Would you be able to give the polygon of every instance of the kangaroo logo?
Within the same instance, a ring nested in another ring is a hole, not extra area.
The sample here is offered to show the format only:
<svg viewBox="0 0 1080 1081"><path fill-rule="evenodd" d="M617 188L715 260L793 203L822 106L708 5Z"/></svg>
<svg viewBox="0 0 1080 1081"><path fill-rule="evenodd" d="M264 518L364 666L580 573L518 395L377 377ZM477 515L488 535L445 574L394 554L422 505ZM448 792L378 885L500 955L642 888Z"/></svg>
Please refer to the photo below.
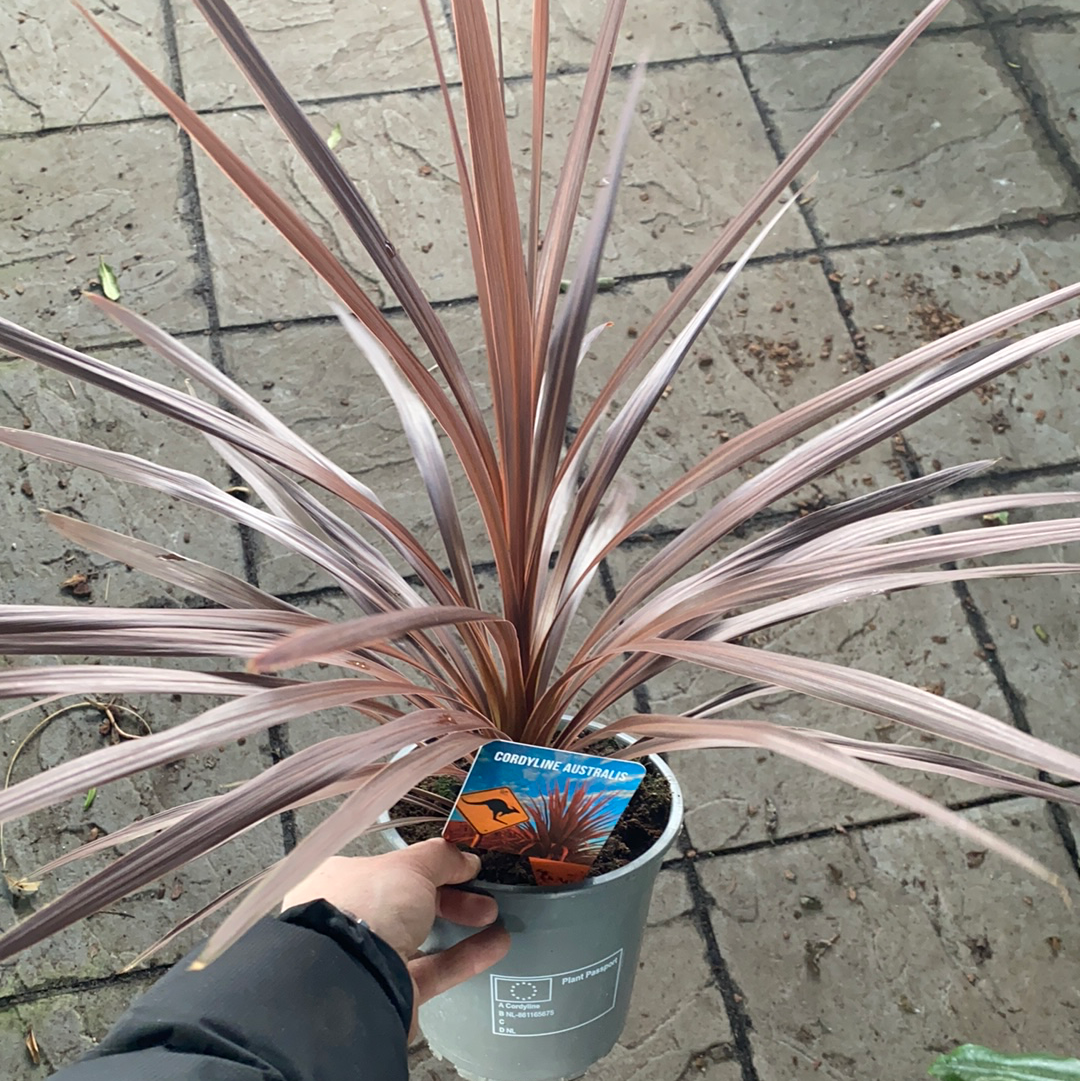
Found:
<svg viewBox="0 0 1080 1081"><path fill-rule="evenodd" d="M480 835L490 833L520 825L529 815L512 789L506 786L469 791L460 795L455 806L456 812Z"/></svg>
<svg viewBox="0 0 1080 1081"><path fill-rule="evenodd" d="M505 800L498 798L488 798L490 799L472 800L461 799L461 802L478 805L483 805L487 807L496 822L501 822L502 818L507 815L519 815L523 813L518 809L507 804Z"/></svg>

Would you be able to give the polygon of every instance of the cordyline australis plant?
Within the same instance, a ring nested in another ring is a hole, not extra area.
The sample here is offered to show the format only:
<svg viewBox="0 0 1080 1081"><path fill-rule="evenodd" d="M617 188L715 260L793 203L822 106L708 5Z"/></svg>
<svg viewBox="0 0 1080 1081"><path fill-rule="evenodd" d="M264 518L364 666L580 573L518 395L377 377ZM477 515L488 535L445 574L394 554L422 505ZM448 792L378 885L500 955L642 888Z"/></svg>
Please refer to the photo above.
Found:
<svg viewBox="0 0 1080 1081"><path fill-rule="evenodd" d="M590 792L568 781L561 785L552 783L541 799L525 799L524 805L530 816L530 821L506 831L506 840L499 846L524 856L537 855L575 862L589 862L597 855L603 843L617 823L618 815L613 812L614 796L605 792Z"/></svg>
<svg viewBox="0 0 1080 1081"><path fill-rule="evenodd" d="M259 500L252 506L179 469L28 430L2 430L0 443L164 492L266 535L329 573L356 606L358 618L330 625L220 570L84 522L49 513L48 523L79 544L203 596L220 608L155 610L11 605L0 609L0 650L8 654L240 658L248 671L193 671L119 664L16 667L0 673L4 696L155 692L227 696L229 700L175 727L59 765L0 794L0 821L34 812L97 786L325 708L346 707L379 723L309 747L222 794L161 813L63 857L62 861L147 838L0 938L0 955L8 956L289 808L347 793L346 800L281 861L225 898L244 894L205 948L211 960L326 857L372 826L379 815L426 776L448 772L493 737L580 750L619 731L636 741L614 753L627 758L674 749L753 747L787 756L940 822L1046 879L1054 877L1026 854L874 769L880 765L941 773L1006 791L1077 802L1074 792L1000 768L922 747L883 745L743 717L747 701L782 690L849 706L1061 778L1080 782L1080 759L975 710L880 676L738 644L750 632L870 595L967 578L1058 573L1079 567L1045 562L955 570L955 562L1080 539L1076 519L935 533L935 527L1014 507L1078 501L1080 495L1013 495L925 505L926 500L989 463L960 464L802 517L689 572L692 563L773 503L940 406L1077 334L1078 321L1015 339L1003 332L1080 295L1076 284L960 329L730 438L643 506L632 507L617 479L635 437L767 226L715 280L771 203L786 192L808 160L948 1L934 0L852 84L729 223L645 325L566 441L575 373L594 337L589 315L642 72L635 73L589 222L572 265L568 252L625 0L607 2L549 214L541 216L548 25L547 0L536 0L532 42L531 178L523 221L519 219L496 44L481 0L452 0L464 117L458 116L435 48L473 266L493 413L492 432L444 326L336 158L274 75L224 0L194 1L372 257L425 346L413 351L305 221L174 93L101 29L122 60L337 295L341 322L394 400L427 492L445 551L429 553L368 488L298 436L208 362L136 314L97 296L92 302L223 403L220 407L102 362L7 322L0 322L0 346L189 425L208 439ZM709 509L641 566L573 650L562 650L575 614L605 555L668 508L712 484ZM596 721L636 686L679 661L705 666L730 676L731 692L678 716L628 713L597 730ZM459 462L483 523L498 572L501 611L483 610L438 429ZM833 423L742 481L736 471L825 422ZM335 666L337 677L307 682L287 674L309 660ZM348 524L316 491L359 514L364 532ZM672 343L652 354L677 323Z"/></svg>

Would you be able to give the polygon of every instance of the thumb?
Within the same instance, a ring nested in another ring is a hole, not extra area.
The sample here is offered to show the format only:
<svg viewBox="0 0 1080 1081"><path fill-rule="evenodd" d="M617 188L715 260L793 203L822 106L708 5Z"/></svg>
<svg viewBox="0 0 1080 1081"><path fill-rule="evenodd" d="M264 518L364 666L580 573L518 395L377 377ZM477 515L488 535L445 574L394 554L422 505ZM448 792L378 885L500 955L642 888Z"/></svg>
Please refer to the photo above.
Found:
<svg viewBox="0 0 1080 1081"><path fill-rule="evenodd" d="M510 934L500 926L493 926L471 936L445 951L419 957L408 963L408 968L416 986L418 1004L426 1002L437 995L477 975L503 958L510 948Z"/></svg>
<svg viewBox="0 0 1080 1081"><path fill-rule="evenodd" d="M480 869L480 858L474 854L464 852L451 843L441 838L433 838L410 846L404 850L404 855L413 865L417 871L437 887L465 883L476 877Z"/></svg>

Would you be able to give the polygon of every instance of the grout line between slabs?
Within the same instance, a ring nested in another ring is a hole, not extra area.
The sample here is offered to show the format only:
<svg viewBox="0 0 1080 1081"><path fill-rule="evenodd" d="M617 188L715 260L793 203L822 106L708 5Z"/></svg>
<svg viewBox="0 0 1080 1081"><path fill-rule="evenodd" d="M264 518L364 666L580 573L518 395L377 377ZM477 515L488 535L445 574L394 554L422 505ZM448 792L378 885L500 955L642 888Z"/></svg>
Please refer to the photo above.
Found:
<svg viewBox="0 0 1080 1081"><path fill-rule="evenodd" d="M1080 224L1080 210L1034 218L1014 219L990 224L892 237L871 238L826 244L824 250L830 254L862 251L885 247L905 247L938 241L947 242L1038 227L1043 230L1060 225ZM338 321L334 315L313 315L251 322L219 325L218 332L223 337L244 333L275 332L295 328L337 325ZM684 266L623 275L615 278L613 290L638 283L661 281L677 283L687 271ZM793 263L810 257L819 258L819 248L815 246L753 257L746 266L757 267ZM474 305L478 297L471 295L430 301L435 311L448 311ZM113 349L142 346L138 341L126 337L98 342L87 349ZM183 342L209 338L210 332L204 328L175 331L172 335ZM379 310L390 317L402 314L403 310L399 305L387 305ZM718 269L729 269L733 262L727 262Z"/></svg>
<svg viewBox="0 0 1080 1081"><path fill-rule="evenodd" d="M985 619L964 582L955 582L951 588L963 607L968 626L989 670L1006 700L1014 726L1030 735L1031 731L1022 698L1010 681L990 635ZM857 363L864 371L873 368L865 353L865 338L851 317L852 306L843 293L842 278L838 276L811 204L800 207L804 219L814 239L823 272L851 341ZM783 159L784 151L772 122L770 111L753 88L746 63L721 9L720 0L710 0L722 31L726 36L778 161ZM1017 80L1050 143L1058 150L1059 162L1073 181L1074 187L1080 188L1080 171L1067 155L1062 157L1060 139L1042 108L1038 106L1027 86ZM1076 873L1080 877L1080 856L1076 840L1063 808L1050 804L1050 813L1055 829ZM923 475L906 436L901 432L892 438L894 454L909 477L914 479ZM990 33L1005 63L1009 66L1000 31L991 28ZM972 0L987 23L985 0ZM1048 780L1049 776L1040 771L1040 779Z"/></svg>
<svg viewBox="0 0 1080 1081"><path fill-rule="evenodd" d="M219 370L229 376L223 346L219 309L213 277L211 261L191 139L183 132L179 132L182 159L180 180L182 188L183 217L190 236L199 273L199 282L195 290L205 306L209 330L210 359ZM164 43L169 60L171 81L177 92L183 97L184 85L175 18L171 0L161 0ZM237 527L242 554L245 578L250 584L258 586L257 550L255 536L250 528L242 525ZM271 761L275 764L292 754L287 725L276 725L267 730ZM286 853L294 848L298 839L295 812L289 810L279 814L283 845ZM242 479L234 473L233 484Z"/></svg>
<svg viewBox="0 0 1080 1081"><path fill-rule="evenodd" d="M456 31L454 26L452 5L451 0L441 0L440 9L447 29L449 34L451 43L450 50L451 54L457 55L457 48Z"/></svg>
<svg viewBox="0 0 1080 1081"><path fill-rule="evenodd" d="M126 973L116 973L107 976L88 978L70 978L51 981L37 987L0 996L0 1010L7 1010L29 1003L65 994L79 993L98 990L105 987L132 984L139 985L152 982L170 970L171 966L158 964Z"/></svg>
<svg viewBox="0 0 1080 1081"><path fill-rule="evenodd" d="M608 604L613 602L618 592L608 561L605 559L599 564L598 573ZM631 692L635 710L640 713L651 713L651 702L646 684L638 684ZM666 756L661 756L666 762Z"/></svg>
<svg viewBox="0 0 1080 1081"><path fill-rule="evenodd" d="M1060 224L1080 224L1080 212L1073 211L1032 218L1017 219L950 230L939 230L893 237L872 237L829 244L816 235L814 246L754 257L747 262L749 268L793 263L827 254L864 251L884 247L900 248L938 241L951 242L968 238L1034 228L1047 229ZM331 315L314 315L268 321L224 325L221 329L224 334L256 331L272 328L277 331L295 326L320 325L337 325L337 318ZM613 290L645 282L665 281L676 284L688 271L688 267L680 266L614 276ZM474 305L478 301L475 293L462 296L430 301L434 310L441 311ZM387 316L396 316L404 311L399 305L389 305L380 309ZM198 337L203 332L196 330L177 333L177 338ZM721 265L718 270L728 270L735 262L731 260Z"/></svg>
<svg viewBox="0 0 1080 1081"><path fill-rule="evenodd" d="M1020 76L1023 69L1014 59L1003 32L1004 24L994 20L985 0L971 0L982 18L1002 62L1004 72L1009 74L1029 107L1045 138L1053 150L1058 163L1071 181L1073 190L1080 190L1080 167L1072 157L1066 143L1051 121L1046 111L1045 97ZM990 672L1005 700L1014 726L1029 735L1033 734L1023 697L1009 679L1005 664L999 654L984 615L978 606L966 581L952 583L952 591L960 602L969 630L978 650L978 655ZM1064 808L1057 804L1047 804L1049 816L1076 875L1080 878L1080 856L1076 838ZM911 479L924 475L905 438L904 452L897 455ZM836 297L843 299L842 285L836 282ZM1040 770L1038 775L1041 780L1050 781L1050 774ZM942 529L934 527L926 532L940 534Z"/></svg>
<svg viewBox="0 0 1080 1081"><path fill-rule="evenodd" d="M742 1081L760 1081L754 1060L751 1036L753 1025L745 1006L744 997L723 956L710 916L710 909L716 904L702 883L693 859L683 859L682 864L693 905L691 914L704 943L707 962L725 1007L731 1033L735 1059L739 1063ZM689 840L683 829L683 840Z"/></svg>
<svg viewBox="0 0 1080 1081"><path fill-rule="evenodd" d="M981 491L987 488L991 490L1004 492L1016 484L1026 480L1054 476L1065 476L1080 471L1080 459L1072 459L1060 463L1026 467L1000 472L994 471L961 481L950 490L960 493L971 491Z"/></svg>
<svg viewBox="0 0 1080 1081"><path fill-rule="evenodd" d="M839 315L845 326L857 365L864 371L870 368L865 349L865 339L851 317L852 306L842 297L839 278L823 233L817 221L812 199L799 205L801 216L814 242L814 253L817 257L828 288L833 296ZM754 86L744 53L739 48L722 8L720 0L709 0L721 30L728 40L745 85L777 162L781 163L787 156L773 120L772 112ZM793 196L797 188L797 180L788 189Z"/></svg>
<svg viewBox="0 0 1080 1081"><path fill-rule="evenodd" d="M938 38L961 37L973 31L978 31L993 26L1025 27L1058 24L1069 24L1080 19L1080 13L1056 12L1020 17L1011 14L999 15L985 15L980 4L976 3L979 13L979 19L951 25L940 25L932 24L919 36L919 40ZM837 51L847 48L862 46L883 48L889 45L901 31L902 27L898 25L892 32L865 34L842 38L821 38L803 42L777 42L742 50L742 56L777 55L790 55L818 51ZM729 34L729 44L733 38Z"/></svg>
<svg viewBox="0 0 1080 1081"><path fill-rule="evenodd" d="M1023 698L1009 679L982 611L978 607L965 580L951 583L951 590L960 602L968 628L977 650L977 655L987 667L1006 702L1013 725L1027 734L1033 734L1026 712ZM1056 804L1046 804L1056 832L1076 874L1080 878L1080 855L1075 837L1064 808ZM919 464L919 456L914 453L903 433L893 437L895 454L908 478L916 479L925 475ZM989 487L993 477L977 477L957 486L957 495L964 489ZM1037 468L1021 471L1024 477L1047 474ZM1049 781L1051 776L1041 769L1038 774L1040 780ZM940 527L931 527L926 534L942 534ZM837 298L843 302L842 286L837 282ZM1057 473L1064 471L1061 466L1047 467ZM944 564L950 568L956 564Z"/></svg>

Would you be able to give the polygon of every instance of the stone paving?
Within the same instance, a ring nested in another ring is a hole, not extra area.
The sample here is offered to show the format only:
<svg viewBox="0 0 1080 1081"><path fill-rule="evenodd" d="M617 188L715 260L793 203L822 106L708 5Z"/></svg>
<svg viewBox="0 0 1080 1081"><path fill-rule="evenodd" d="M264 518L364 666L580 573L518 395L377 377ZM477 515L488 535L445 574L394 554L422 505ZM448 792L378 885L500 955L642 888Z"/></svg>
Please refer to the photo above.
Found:
<svg viewBox="0 0 1080 1081"><path fill-rule="evenodd" d="M889 806L764 755L675 755L688 800L686 830L660 878L629 1025L616 1051L589 1075L607 1081L788 1081L801 1078L919 1078L935 1053L962 1041L1066 1054L1080 1049L1080 932L1053 892ZM744 291L717 316L647 427L630 467L644 492L679 475L720 437L943 331L1077 277L1080 256L1080 3L957 0L818 158L816 188L747 271ZM390 404L359 366L300 261L173 128L67 3L0 9L0 297L3 314L138 371L172 379L79 298L103 256L116 270L124 301L210 355L305 434L387 495L392 509L422 535L431 528ZM644 49L652 58L605 270L620 282L593 307L616 323L581 377L584 394L741 199L917 8L916 3L631 0L611 90L616 110L629 65ZM361 0L242 0L236 8L324 132L341 125L341 158L444 313L468 364L478 363L474 303L440 105L416 9ZM837 659L933 688L1075 750L1079 590L1073 581L994 582L880 599L761 637L797 654ZM319 817L312 811L262 830L20 958L0 979L0 1073L14 1081L42 1077L86 1048L189 941L124 977L113 974L174 922L281 852ZM129 605L186 602L171 589L68 546L36 520L39 505L69 512L221 564L316 611L343 608L332 587L308 567L199 514L89 474L2 454L0 588L4 600ZM1069 490L1079 482L1080 367L1065 348L989 385L777 507L775 514L865 491L925 466L991 457L995 466L957 493ZM118 0L95 9L107 27L173 83L290 198L385 303L380 283L186 0ZM21 872L133 817L210 792L349 722L334 714L103 790L89 809L81 800L7 829L7 869ZM229 477L197 439L96 391L19 362L0 363L0 420L181 464L226 486ZM923 777L913 783L1022 845L1077 888L1076 815ZM598 5L566 0L554 5L552 145L569 130ZM101 743L102 709L88 703L52 721L15 764L16 779ZM506 4L508 96L515 148L527 145L528 4ZM608 561L607 593L703 508L690 499ZM771 705L776 715L874 738L895 739L888 727L789 697ZM674 670L644 689L638 708L683 706L710 694L710 676ZM4 927L80 874L76 864L29 898L0 900ZM135 700L125 704L158 727L190 713L187 703ZM416 1081L448 1081L454 1073L419 1046L412 1054ZM4 763L44 713L7 721ZM44 1062L32 1066L22 1040L32 1028ZM89 576L82 596L72 597L72 575ZM452 75L452 35L440 24Z"/></svg>

